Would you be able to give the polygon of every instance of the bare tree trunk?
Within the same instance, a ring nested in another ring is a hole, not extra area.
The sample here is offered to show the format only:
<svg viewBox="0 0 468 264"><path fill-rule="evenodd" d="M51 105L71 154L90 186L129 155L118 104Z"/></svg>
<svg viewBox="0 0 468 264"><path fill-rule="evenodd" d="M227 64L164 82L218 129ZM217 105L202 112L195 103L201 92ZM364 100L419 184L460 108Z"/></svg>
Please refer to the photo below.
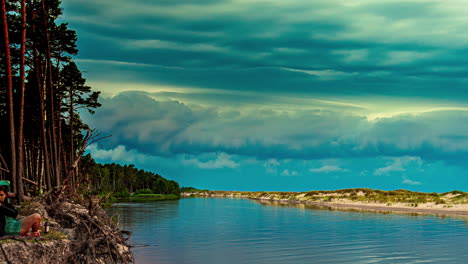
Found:
<svg viewBox="0 0 468 264"><path fill-rule="evenodd" d="M48 143L47 138L47 133L45 121L46 117L45 100L45 85L44 76L41 65L39 61L37 49L37 42L36 38L33 42L33 52L35 68L37 82L39 95L40 114L41 130L41 142L43 149L42 156L41 154L42 159L40 163L41 166L40 171L40 179L46 181L45 179L50 177L51 171L51 167L50 160ZM32 28L34 35L36 32L36 27L34 22ZM34 10L32 13L32 20L36 19ZM48 185L47 188L49 189L52 187Z"/></svg>
<svg viewBox="0 0 468 264"><path fill-rule="evenodd" d="M51 129L50 128L51 136L51 149L52 169L55 178L59 177L60 171L59 165L60 161L59 162L60 157L58 153L56 126L55 94L52 78L52 68L51 57L50 44L49 31L47 19L48 15L46 10L45 1L46 0L42 0L41 3L42 7L43 23L45 34L45 40L47 49L46 66L47 81L47 85L49 89L49 102Z"/></svg>
<svg viewBox="0 0 468 264"><path fill-rule="evenodd" d="M73 162L75 159L74 138L74 128L73 124L74 120L73 95L73 89L70 85L69 89L70 105L69 111L70 139L70 162ZM75 174L74 176L75 171L73 171L72 174L72 179L74 179Z"/></svg>
<svg viewBox="0 0 468 264"><path fill-rule="evenodd" d="M9 40L9 36L7 16L6 4L5 0L1 0L1 12L3 23L4 44L5 48L6 74L7 73L6 79L7 83L8 109L9 115L10 137L11 164L10 170L12 183L15 188L16 186L16 168L17 170L16 159L15 130L13 96L12 70Z"/></svg>
<svg viewBox="0 0 468 264"><path fill-rule="evenodd" d="M22 177L24 177L24 108L25 86L25 61L26 39L26 0L22 0L21 3L22 23L21 34L21 47L20 70L21 89L20 92L20 113L19 117L18 140L18 168L16 182L16 193L20 202L23 198L23 186Z"/></svg>
<svg viewBox="0 0 468 264"><path fill-rule="evenodd" d="M50 175L46 175L46 183L48 188L51 189L52 187L52 175L53 173L48 174ZM52 149L51 136L50 128L48 131L47 129L47 135L49 146L48 144L49 149ZM53 160L50 164L53 166ZM51 171L53 171L52 169Z"/></svg>
<svg viewBox="0 0 468 264"><path fill-rule="evenodd" d="M67 160L63 143L62 126L62 98L60 93L59 92L59 97L57 101L57 118L58 126L57 124L58 144L58 157L60 161L60 173L57 175L55 184L58 186L62 186L62 178L61 176L66 174L67 172ZM60 81L60 66L61 62L60 59L57 59L57 73L55 77L57 84L58 89L61 90L62 85Z"/></svg>
<svg viewBox="0 0 468 264"><path fill-rule="evenodd" d="M65 170L67 168L66 163L66 159L64 159L64 154L63 156L64 151L62 133L61 109L62 107L62 99L60 95L57 101L57 109L58 135L58 150L57 148L58 153L57 154L59 162L58 164L59 168L58 169L59 173L56 176L56 186L61 186L61 177L62 173L66 173ZM60 59L59 61L58 59L56 69L57 67L56 83L57 81L58 87L61 87L60 78Z"/></svg>
<svg viewBox="0 0 468 264"><path fill-rule="evenodd" d="M37 168L38 176L37 181L39 184L39 192L42 193L42 189L44 174L44 164L43 159L44 161L44 155L41 155L40 151L38 151L38 155Z"/></svg>
<svg viewBox="0 0 468 264"><path fill-rule="evenodd" d="M56 176L56 186L60 186L61 184L61 177L64 172L64 170L66 167L66 160L65 160L63 155L64 151L63 144L61 119L61 115L60 111L61 107L61 99L59 99L58 106L58 133L58 143L59 141L58 148L57 152L58 151L57 155L60 162L59 163L59 172Z"/></svg>
<svg viewBox="0 0 468 264"><path fill-rule="evenodd" d="M49 147L48 148L47 132L45 122L46 114L45 110L44 95L45 94L43 82L41 80L41 76L39 73L40 68L39 63L37 57L37 51L35 46L34 49L34 53L37 77L39 92L39 98L41 122L41 141L43 149L43 154L42 152L43 160L43 172L44 178L50 177L51 170L50 167ZM47 187L49 190L51 186L48 185Z"/></svg>

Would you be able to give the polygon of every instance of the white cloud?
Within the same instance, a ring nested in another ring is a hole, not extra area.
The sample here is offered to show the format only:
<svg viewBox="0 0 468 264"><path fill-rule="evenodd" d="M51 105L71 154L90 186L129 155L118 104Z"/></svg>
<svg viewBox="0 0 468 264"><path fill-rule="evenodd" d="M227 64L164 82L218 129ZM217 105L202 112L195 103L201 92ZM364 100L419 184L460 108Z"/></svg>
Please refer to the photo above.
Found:
<svg viewBox="0 0 468 264"><path fill-rule="evenodd" d="M418 181L415 181L405 178L404 179L402 182L403 184L414 185L421 185L422 183Z"/></svg>
<svg viewBox="0 0 468 264"><path fill-rule="evenodd" d="M351 73L345 72L326 69L324 70L305 70L289 68L280 68L287 71L296 72L298 72L306 74L315 76L323 80L332 80L341 79L357 75L356 71Z"/></svg>
<svg viewBox="0 0 468 264"><path fill-rule="evenodd" d="M406 157L391 158L391 161L386 163L387 166L379 168L374 171L374 175L387 175L391 173L392 172L401 172L406 171L406 167L411 165L412 166L418 168L420 171L423 164L423 162L420 157L416 157L404 156Z"/></svg>
<svg viewBox="0 0 468 264"><path fill-rule="evenodd" d="M367 60L368 58L369 53L367 49L358 49L354 50L336 50L332 52L332 54L340 56L344 62L349 63L363 61Z"/></svg>
<svg viewBox="0 0 468 264"><path fill-rule="evenodd" d="M437 55L437 53L433 52L426 52L406 51L392 51L385 54L387 55L385 59L379 64L386 65L395 65L414 62L424 59L427 59Z"/></svg>
<svg viewBox="0 0 468 264"><path fill-rule="evenodd" d="M128 151L125 146L119 145L113 149L106 150L104 149L99 149L96 144L92 144L86 149L94 158L102 160L117 161L129 163L133 163L137 160L142 161L146 159L146 156L137 152L133 150Z"/></svg>
<svg viewBox="0 0 468 264"><path fill-rule="evenodd" d="M184 164L193 165L199 168L206 169L213 169L230 168L232 169L240 166L240 164L231 159L232 156L225 153L218 153L220 154L216 154L216 158L212 160L205 161L201 161L195 158L193 159L182 160Z"/></svg>
<svg viewBox="0 0 468 264"><path fill-rule="evenodd" d="M81 63L86 63L101 64L105 64L119 66L132 66L149 67L153 67L153 65L144 63L138 63L122 61L110 60L104 60L86 59L75 59L76 62Z"/></svg>
<svg viewBox="0 0 468 264"><path fill-rule="evenodd" d="M182 44L175 42L166 41L162 40L155 39L153 40L133 40L125 42L124 44L127 48L132 49L162 49L175 50L188 51L209 52L222 52L224 53L229 52L229 49L211 44L202 43Z"/></svg>
<svg viewBox="0 0 468 264"><path fill-rule="evenodd" d="M341 172L345 172L349 170L345 169L344 169L338 166L334 165L325 165L319 168L312 168L309 170L310 172L319 173L324 173Z"/></svg>
<svg viewBox="0 0 468 264"><path fill-rule="evenodd" d="M268 173L275 174L278 172L278 166L280 166L280 162L276 159L268 159L263 165Z"/></svg>
<svg viewBox="0 0 468 264"><path fill-rule="evenodd" d="M374 171L374 175L386 175L391 172L400 171L398 172L405 171L405 169L404 169L400 159L398 157L396 160L390 163L387 163L388 165L384 167L378 169Z"/></svg>
<svg viewBox="0 0 468 264"><path fill-rule="evenodd" d="M298 172L293 170L291 171L288 169L286 169L282 171L281 175L284 176L297 176L298 174Z"/></svg>

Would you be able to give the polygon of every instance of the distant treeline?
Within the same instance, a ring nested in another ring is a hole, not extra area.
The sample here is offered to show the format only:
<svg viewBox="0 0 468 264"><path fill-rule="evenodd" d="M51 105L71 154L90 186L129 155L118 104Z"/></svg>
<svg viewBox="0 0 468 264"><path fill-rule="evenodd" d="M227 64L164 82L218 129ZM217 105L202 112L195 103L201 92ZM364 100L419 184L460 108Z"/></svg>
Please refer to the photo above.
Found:
<svg viewBox="0 0 468 264"><path fill-rule="evenodd" d="M91 156L88 154L81 159L81 174L88 186L89 186L87 191L91 193L112 193L124 196L127 194L135 192L143 193L166 194L171 194L180 195L181 190L178 183L174 181L165 179L161 175L135 168L135 165L121 165L113 163L111 164L100 164L95 162Z"/></svg>

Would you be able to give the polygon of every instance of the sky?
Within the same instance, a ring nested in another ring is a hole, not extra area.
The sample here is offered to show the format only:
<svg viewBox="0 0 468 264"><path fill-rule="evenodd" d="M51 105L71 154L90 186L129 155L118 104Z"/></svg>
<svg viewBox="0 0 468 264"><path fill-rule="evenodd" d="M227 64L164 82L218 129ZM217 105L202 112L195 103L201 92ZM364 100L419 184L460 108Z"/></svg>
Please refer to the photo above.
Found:
<svg viewBox="0 0 468 264"><path fill-rule="evenodd" d="M84 122L112 137L89 147L88 151L97 161L105 163L134 164L139 168L156 172L185 186L216 190L269 191L306 191L364 187L387 190L400 189L434 192L468 189L468 7L465 0L391 0L216 0L63 0L63 18L78 35L77 63L91 87L101 92L102 107L93 115L83 114Z"/></svg>

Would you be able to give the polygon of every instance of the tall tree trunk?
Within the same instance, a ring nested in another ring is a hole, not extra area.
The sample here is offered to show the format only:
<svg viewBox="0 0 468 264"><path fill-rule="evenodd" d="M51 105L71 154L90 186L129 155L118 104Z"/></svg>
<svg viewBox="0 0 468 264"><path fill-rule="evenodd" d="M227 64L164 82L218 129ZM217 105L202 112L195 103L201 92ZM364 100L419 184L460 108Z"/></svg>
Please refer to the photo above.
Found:
<svg viewBox="0 0 468 264"><path fill-rule="evenodd" d="M70 138L70 163L73 163L75 160L74 138L74 127L73 125L74 121L73 94L73 89L70 85L69 90L70 103L69 112ZM75 171L73 171L72 174L72 180L74 177Z"/></svg>
<svg viewBox="0 0 468 264"><path fill-rule="evenodd" d="M39 150L38 149L37 171L38 175L37 181L39 185L39 193L42 193L43 180L44 176L44 165L45 163L43 162L44 158L44 155L41 155L41 151Z"/></svg>
<svg viewBox="0 0 468 264"><path fill-rule="evenodd" d="M58 164L59 168L58 169L59 173L56 176L56 186L61 186L61 176L67 168L66 164L66 160L63 155L64 151L62 133L61 108L62 110L62 99L60 94L59 92L59 97L57 101L57 120L58 124L57 128L58 132L58 147L57 151L58 151L57 155L60 162ZM60 58L57 62L57 67L56 65L57 71L56 80L58 88L59 87L61 87L60 78Z"/></svg>
<svg viewBox="0 0 468 264"><path fill-rule="evenodd" d="M9 114L10 138L11 161L11 165L10 170L12 183L14 187L16 187L16 171L17 167L16 163L15 126L14 114L13 95L12 69L11 64L11 60L9 40L9 36L7 16L6 4L5 0L1 0L1 12L3 23L4 44L5 48L6 74L7 73L6 79L7 83L8 110Z"/></svg>
<svg viewBox="0 0 468 264"><path fill-rule="evenodd" d="M39 62L36 39L33 43L34 44L33 51L34 60L36 75L38 89L39 95L40 115L41 129L41 143L43 148L42 159L43 166L41 170L41 176L44 176L44 178L50 177L51 172L48 142L47 139L47 133L45 121L46 117L45 102L45 85L43 81L43 74L41 74L42 68ZM33 23L33 32L36 33L35 26ZM32 16L33 21L35 16L33 11ZM52 187L48 184L47 187L49 189Z"/></svg>
<svg viewBox="0 0 468 264"><path fill-rule="evenodd" d="M39 100L40 100L41 122L41 134L43 150L44 173L44 177L50 179L51 170L50 165L51 167L50 161L48 140L47 139L47 132L45 122L45 118L46 114L45 112L44 97L44 93L42 85L39 86L39 87L41 95ZM47 187L49 189L52 187L48 184ZM51 180L47 181L45 182L51 182L49 181Z"/></svg>
<svg viewBox="0 0 468 264"><path fill-rule="evenodd" d="M64 151L62 133L62 125L60 109L61 109L61 98L59 98L58 106L58 110L59 109L57 114L59 115L58 120L58 143L59 141L58 148L58 155L60 163L59 164L59 169L60 173L57 175L56 180L56 186L61 186L62 177L61 177L65 170L66 166L66 159L64 159L64 154L63 156Z"/></svg>
<svg viewBox="0 0 468 264"><path fill-rule="evenodd" d="M23 199L23 184L22 177L24 177L24 108L25 86L25 61L26 39L26 0L22 0L21 3L22 25L21 30L21 40L20 75L21 84L20 97L20 107L18 135L18 166L16 183L16 192L17 196L20 201Z"/></svg>
<svg viewBox="0 0 468 264"><path fill-rule="evenodd" d="M41 3L42 7L43 23L45 35L45 41L47 50L46 59L46 73L47 85L49 89L49 112L51 128L50 130L51 136L51 151L52 167L53 165L52 171L55 178L59 177L60 171L60 166L59 168L60 161L60 157L58 153L56 126L55 94L54 89L52 77L52 67L50 45L49 31L48 22L48 13L45 4L45 0L42 0Z"/></svg>
<svg viewBox="0 0 468 264"><path fill-rule="evenodd" d="M46 180L47 186L50 190L52 187L52 174L54 173L49 174L51 175L47 175ZM51 129L47 130L47 135L49 146L48 144L49 149L52 149L52 141L51 137L52 137L51 133ZM53 166L53 160L51 163L51 166ZM53 170L54 169L50 170L53 171Z"/></svg>

